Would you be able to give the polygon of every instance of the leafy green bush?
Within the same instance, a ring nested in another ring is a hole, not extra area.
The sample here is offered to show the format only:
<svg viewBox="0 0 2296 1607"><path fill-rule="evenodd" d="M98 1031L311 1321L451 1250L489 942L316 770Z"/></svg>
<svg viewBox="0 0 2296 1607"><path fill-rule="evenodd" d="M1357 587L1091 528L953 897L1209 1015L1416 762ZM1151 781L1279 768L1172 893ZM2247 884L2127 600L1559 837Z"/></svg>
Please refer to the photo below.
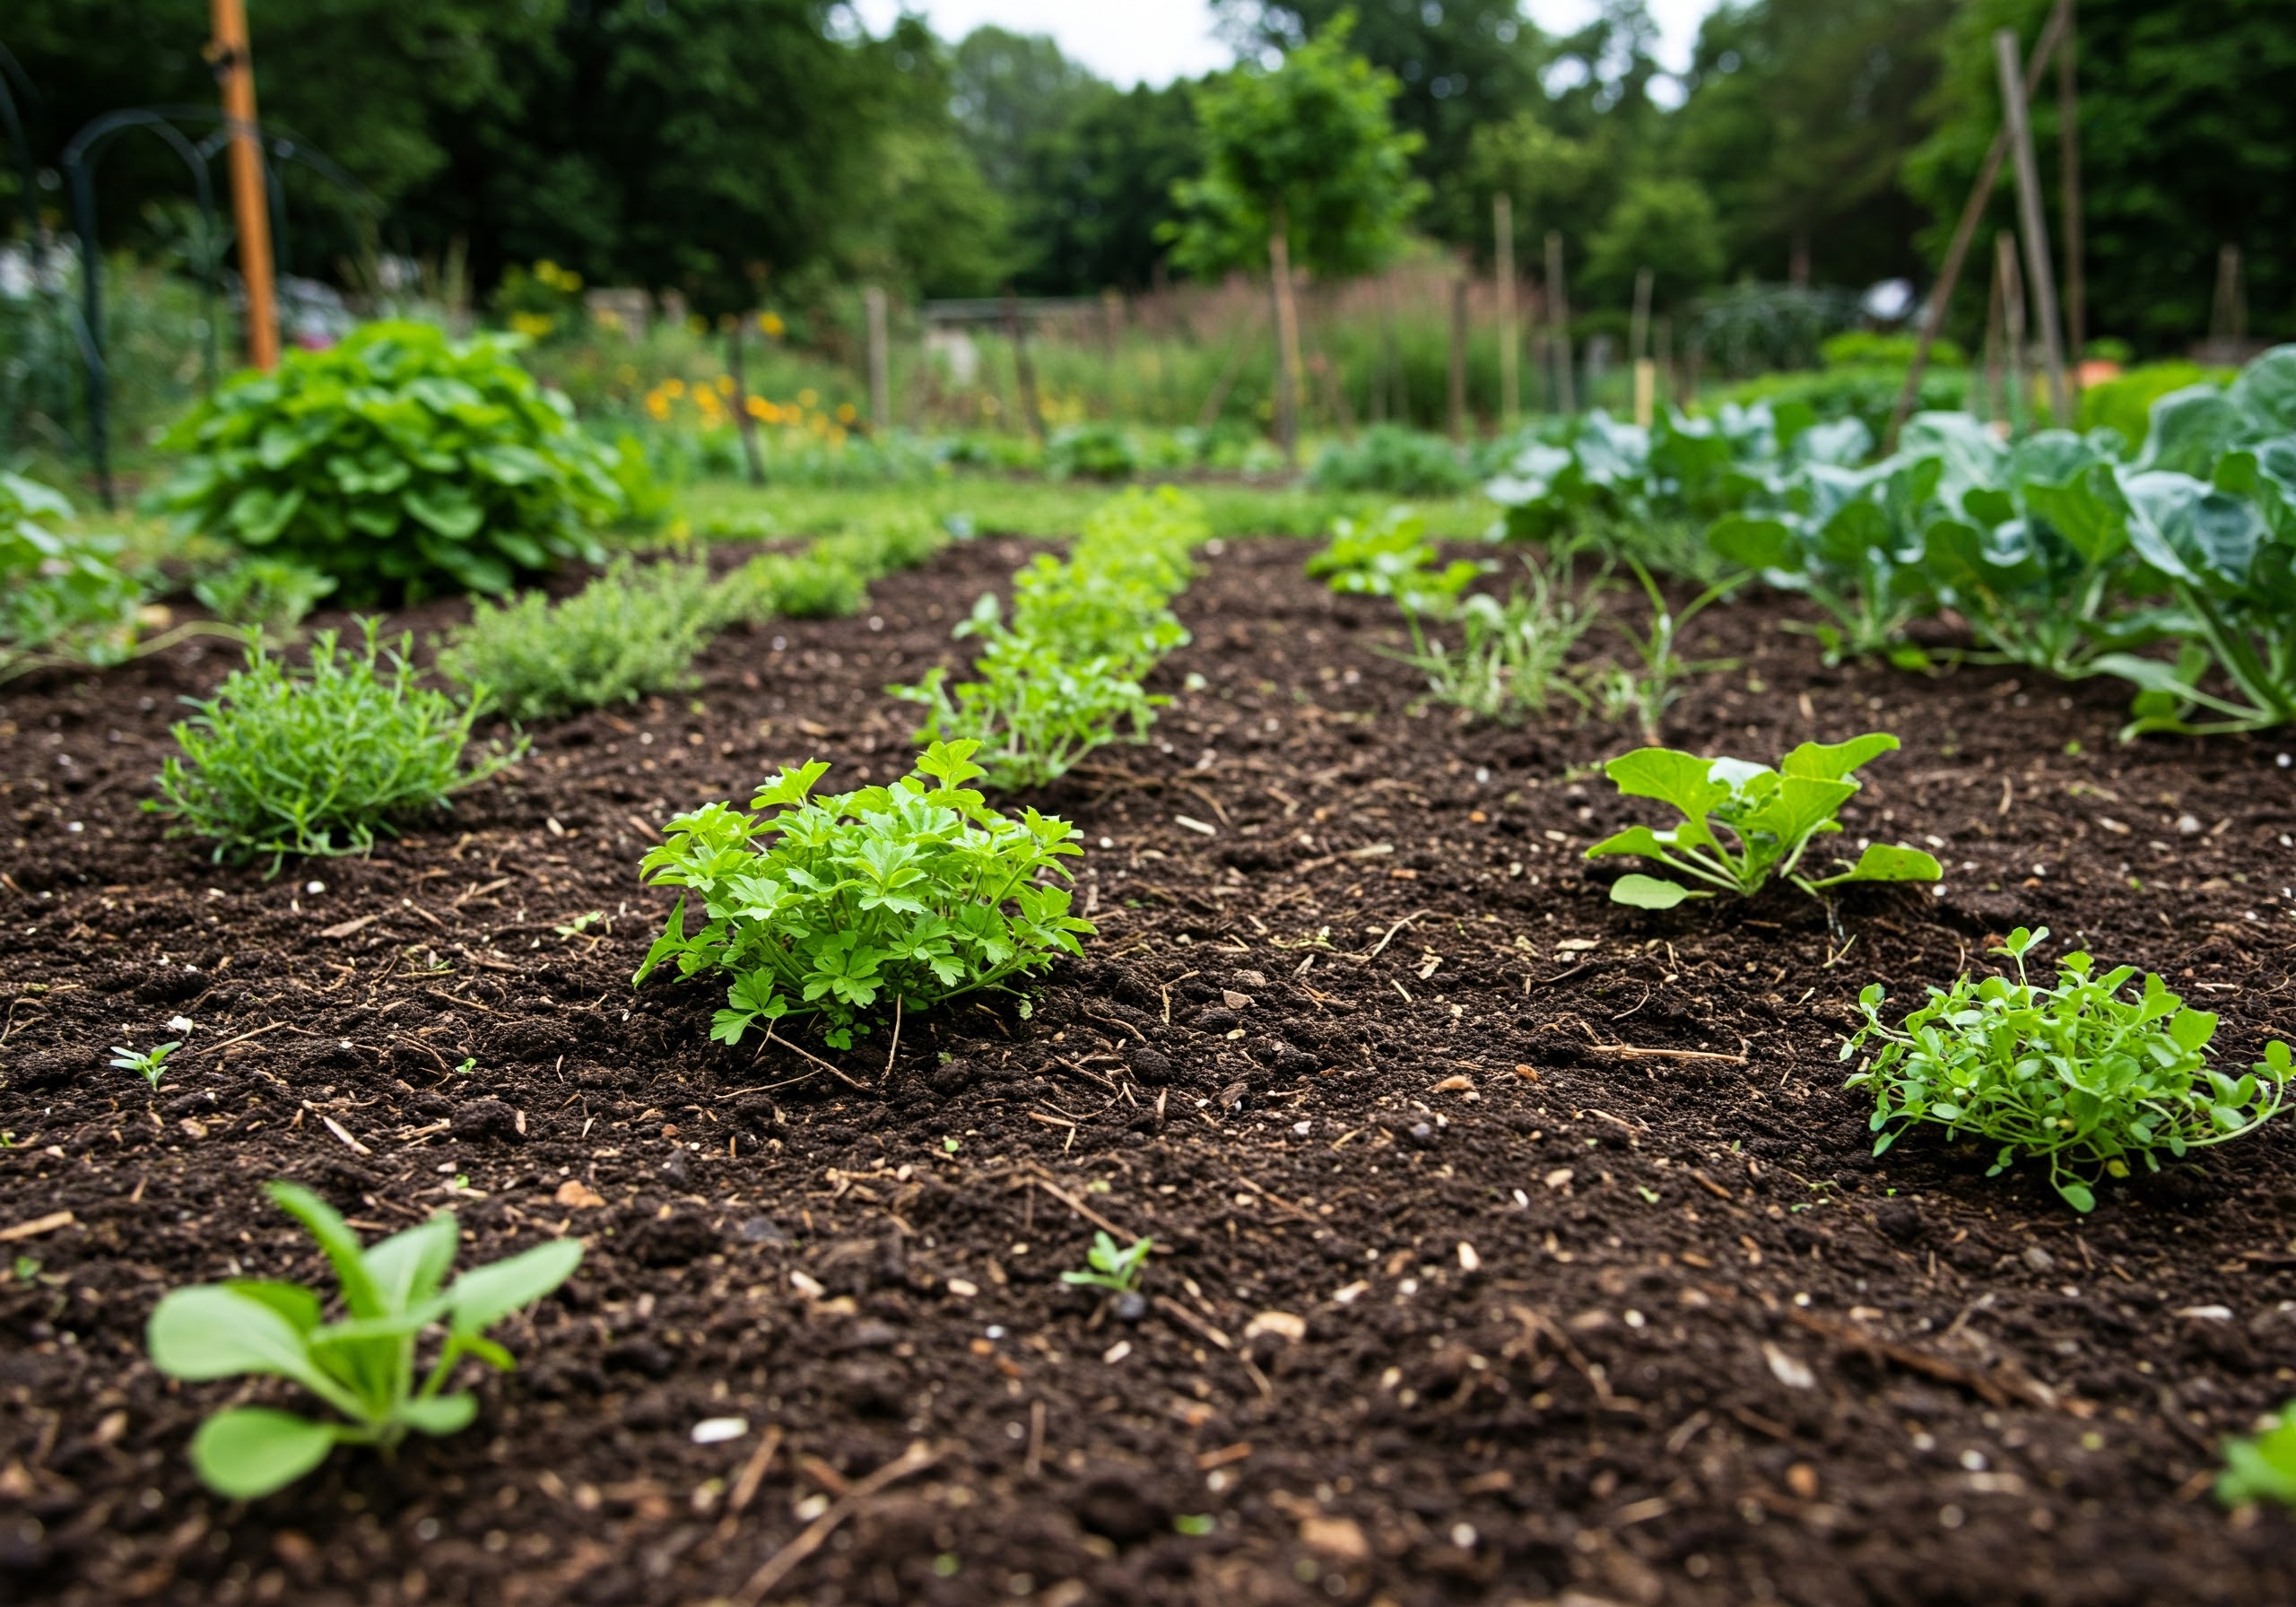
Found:
<svg viewBox="0 0 2296 1607"><path fill-rule="evenodd" d="M2048 933L2020 928L1991 953L2013 959L2017 978L1961 977L1892 1028L1882 1020L1883 988L1873 984L1860 996L1866 1025L1843 1044L1843 1060L1875 1042L1880 1051L1848 1081L1874 1094L1874 1154L1882 1154L1914 1123L1931 1123L2000 1145L1989 1175L1997 1175L2021 1155L2047 1160L2052 1186L2079 1212L2092 1211L2099 1176L2127 1177L2132 1156L2157 1172L2160 1151L2176 1157L2253 1133L2281 1108L2292 1067L2289 1045L2274 1039L2248 1073L2236 1079L2212 1069L2205 1051L2219 1022L2214 1013L2186 1008L2157 975L2146 975L2138 998L2122 996L2138 971L2126 966L2100 975L2086 952L2066 954L2054 988L2031 983L2024 958Z"/></svg>
<svg viewBox="0 0 2296 1607"><path fill-rule="evenodd" d="M2227 1465L2215 1481L2214 1492L2220 1501L2231 1507L2267 1500L2284 1506L2296 1506L2296 1403L2292 1403L2276 1414L2268 1415L2256 1434L2246 1438L2226 1439L2222 1446Z"/></svg>
<svg viewBox="0 0 2296 1607"><path fill-rule="evenodd" d="M691 662L716 630L718 595L704 561L665 561L641 568L622 557L577 595L554 604L540 592L530 592L508 605L477 600L469 624L456 631L438 666L483 708L524 723L693 685Z"/></svg>
<svg viewBox="0 0 2296 1607"><path fill-rule="evenodd" d="M1821 879L1799 872L1805 851L1815 838L1841 831L1836 814L1862 788L1852 774L1870 760L1900 746L1893 734L1870 734L1836 745L1805 743L1784 757L1778 769L1733 759L1708 760L1674 750L1647 747L1609 760L1605 770L1624 796L1653 798L1673 805L1683 816L1681 825L1664 830L1637 824L1588 848L1586 856L1631 856L1646 857L1706 887L1696 890L1669 880L1631 873L1612 885L1612 901L1650 909L1670 908L1688 899L1713 897L1713 888L1751 898L1775 874L1817 898L1830 888L1853 882L1935 882L1943 873L1932 856L1909 847L1870 844L1853 866Z"/></svg>
<svg viewBox="0 0 2296 1607"><path fill-rule="evenodd" d="M1048 968L1059 953L1082 954L1078 938L1095 929L1070 913L1071 895L1048 879L1068 879L1059 861L1080 853L1068 823L1026 810L1018 820L994 812L963 783L984 773L970 761L974 743L933 743L902 781L816 800L809 795L830 767L821 760L780 772L756 793L750 809L778 811L768 819L715 803L668 822L665 841L645 856L640 873L651 883L686 888L633 980L639 984L667 960L682 974L731 972L727 1007L716 1013L711 1037L734 1045L755 1024L819 1014L829 1043L841 1048L889 1013L923 1009ZM708 923L690 935L685 925L691 903Z"/></svg>
<svg viewBox="0 0 2296 1607"><path fill-rule="evenodd" d="M462 762L477 710L458 710L447 695L416 686L405 636L387 654L378 647L376 621L368 621L363 653L344 652L334 631L317 635L306 669L293 670L252 638L245 665L228 676L213 699L193 701L194 717L172 727L182 753L167 757L158 781L161 795L144 806L179 822L174 832L213 838L216 861L243 862L268 855L274 875L285 856L364 853L398 821L444 804L449 796L513 763L517 751L491 751L467 769Z"/></svg>
<svg viewBox="0 0 2296 1607"><path fill-rule="evenodd" d="M1128 478L1141 468L1139 450L1124 426L1109 421L1089 421L1063 427L1051 433L1044 453L1044 471L1052 478L1083 478L1113 481Z"/></svg>
<svg viewBox="0 0 2296 1607"><path fill-rule="evenodd" d="M229 624L255 627L272 638L287 637L338 584L333 578L297 563L268 557L241 556L224 569L199 578L193 585L194 596L220 620Z"/></svg>
<svg viewBox="0 0 2296 1607"><path fill-rule="evenodd" d="M951 686L947 669L936 666L918 684L888 687L890 694L925 705L929 712L918 741L970 740L980 751L992 784L1001 788L1042 784L1064 774L1085 753L1118 737L1128 722L1134 741L1143 739L1164 698L1146 694L1139 683L1161 658L1188 639L1169 604L1194 572L1190 553L1209 532L1195 502L1167 488L1153 493L1127 491L1093 513L1065 560L1041 554L1015 575L1012 624L1005 624L995 595L984 595L955 634L985 638L971 680Z"/></svg>
<svg viewBox="0 0 2296 1607"><path fill-rule="evenodd" d="M1369 427L1352 442L1330 444L1319 454L1309 474L1309 483L1318 490L1419 497L1458 495L1473 485L1474 473L1455 447L1441 438L1398 425L1380 424Z"/></svg>
<svg viewBox="0 0 2296 1607"><path fill-rule="evenodd" d="M517 578L574 557L599 562L604 556L590 528L627 512L614 454L580 432L562 398L540 387L515 360L516 339L491 335L457 343L430 326L389 321L365 326L331 350L291 352L274 373L242 372L176 425L161 444L191 456L161 501L187 523L244 547L335 576L352 604L454 590L506 591Z"/></svg>
<svg viewBox="0 0 2296 1607"><path fill-rule="evenodd" d="M778 616L797 619L846 618L856 612L866 600L869 577L826 539L796 555L771 553L752 560L739 573L738 585L747 590L746 617L760 619Z"/></svg>
<svg viewBox="0 0 2296 1607"><path fill-rule="evenodd" d="M113 665L126 660L135 650L145 593L140 582L118 564L125 545L115 537L65 536L51 526L71 517L71 506L61 494L33 480L0 471L0 679L47 664Z"/></svg>
<svg viewBox="0 0 2296 1607"><path fill-rule="evenodd" d="M367 1247L335 1212L307 1188L275 1181L267 1189L273 1200L307 1229L334 1268L345 1315L327 1324L319 1295L297 1283L244 1279L173 1290L161 1299L148 1324L147 1346L155 1368L169 1377L191 1382L255 1376L286 1378L317 1396L343 1420L317 1420L265 1406L231 1406L209 1416L192 1438L189 1455L201 1479L219 1495L243 1501L273 1493L317 1468L337 1445L370 1445L387 1453L413 1431L441 1437L462 1431L477 1415L474 1394L439 1393L465 1356L507 1372L516 1362L485 1330L550 1293L573 1273L584 1253L578 1238L559 1238L465 1273L441 1289L460 1244L457 1218L447 1212ZM438 1356L417 1386L417 1342L443 1322L447 1330Z"/></svg>

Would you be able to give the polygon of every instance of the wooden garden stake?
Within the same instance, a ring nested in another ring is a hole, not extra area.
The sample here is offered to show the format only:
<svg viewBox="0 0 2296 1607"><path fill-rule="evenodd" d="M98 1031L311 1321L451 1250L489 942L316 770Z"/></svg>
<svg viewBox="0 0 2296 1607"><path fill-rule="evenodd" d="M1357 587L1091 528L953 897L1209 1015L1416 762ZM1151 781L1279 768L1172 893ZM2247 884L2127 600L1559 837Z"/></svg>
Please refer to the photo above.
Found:
<svg viewBox="0 0 2296 1607"><path fill-rule="evenodd" d="M226 123L231 131L230 169L240 268L248 300L246 334L250 364L265 372L278 366L279 350L268 205L260 146L250 48L242 0L213 0L213 40L209 54L221 85Z"/></svg>
<svg viewBox="0 0 2296 1607"><path fill-rule="evenodd" d="M1562 239L1559 231L1549 230L1545 245L1547 276L1548 317L1552 328L1557 410L1567 414L1576 411L1569 306L1565 282Z"/></svg>
<svg viewBox="0 0 2296 1607"><path fill-rule="evenodd" d="M2002 310L2002 348L2005 361L2003 421L2013 429L2025 413L2029 398L2024 365L2028 336L2026 298L2013 234L2006 230L1996 235L1996 292Z"/></svg>
<svg viewBox="0 0 2296 1607"><path fill-rule="evenodd" d="M1279 197L1273 208L1269 250L1278 349L1277 357L1276 421L1279 435L1289 465L1298 466L1299 398L1300 370L1299 332L1292 277L1286 208Z"/></svg>
<svg viewBox="0 0 2296 1607"><path fill-rule="evenodd" d="M1008 282L1004 291L1003 308L1005 329L1013 349L1017 382L1024 420L1032 437L1041 444L1046 433L1035 385L1032 366L1028 353L1024 326L1012 287Z"/></svg>
<svg viewBox="0 0 2296 1607"><path fill-rule="evenodd" d="M757 439L757 421L750 408L750 394L745 383L744 340L746 315L731 315L726 322L727 372L733 385L731 404L751 482L759 485L765 483L765 472Z"/></svg>
<svg viewBox="0 0 2296 1607"><path fill-rule="evenodd" d="M2004 29L1995 34L1996 56L2016 176L2021 227L2031 280L2033 312L2039 329L2053 414L2059 422L2070 423L2071 415L2065 370L2065 353L2039 173L2028 115L2027 95L2018 61L2017 41L2013 30Z"/></svg>
<svg viewBox="0 0 2296 1607"><path fill-rule="evenodd" d="M1920 320L1914 355L1883 441L1883 453L1893 451L1905 421L1914 407L1934 341L1942 331L1946 312L2008 150L2008 134L2005 125L1994 137L1956 228ZM2058 0L2026 65L2023 80L2028 94L2037 88L2047 64L2060 44L2070 23L2071 0Z"/></svg>
<svg viewBox="0 0 2296 1607"><path fill-rule="evenodd" d="M869 389L872 429L880 435L891 429L891 412L886 292L881 286L865 286L864 295L867 324Z"/></svg>
<svg viewBox="0 0 2296 1607"><path fill-rule="evenodd" d="M1503 192L1493 195L1497 308L1499 329L1502 421L1511 430L1519 415L1519 386L1518 368L1519 343L1517 318L1514 235L1511 197Z"/></svg>
<svg viewBox="0 0 2296 1607"><path fill-rule="evenodd" d="M1654 283L1654 271L1647 265L1638 270L1630 337L1630 353L1632 366L1634 419L1638 426L1647 429L1653 424L1655 413L1656 371L1648 353L1650 326L1650 309Z"/></svg>
<svg viewBox="0 0 2296 1607"><path fill-rule="evenodd" d="M1455 276L1452 284L1452 308L1448 369L1449 436L1456 442L1464 441L1466 432L1466 355L1468 320L1468 282L1463 272Z"/></svg>

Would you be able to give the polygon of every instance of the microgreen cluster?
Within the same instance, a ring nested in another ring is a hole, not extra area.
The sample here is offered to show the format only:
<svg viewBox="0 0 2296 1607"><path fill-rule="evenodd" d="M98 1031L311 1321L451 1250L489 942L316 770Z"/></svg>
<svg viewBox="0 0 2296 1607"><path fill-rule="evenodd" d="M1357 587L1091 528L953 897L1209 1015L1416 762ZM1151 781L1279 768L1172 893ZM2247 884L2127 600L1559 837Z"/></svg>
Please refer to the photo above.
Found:
<svg viewBox="0 0 2296 1607"><path fill-rule="evenodd" d="M1141 682L1161 659L1188 638L1169 604L1193 575L1190 553L1209 532L1194 501L1167 490L1127 492L1094 513L1065 561L1042 554L1015 576L1011 623L993 596L984 596L957 633L984 640L972 679L951 684L946 670L936 667L918 684L890 687L891 694L925 705L928 713L919 741L963 738L978 744L991 784L1001 788L1042 784L1064 774L1086 752L1124 735L1143 739L1164 698L1145 693Z"/></svg>
<svg viewBox="0 0 2296 1607"><path fill-rule="evenodd" d="M1306 572L1312 578L1324 578L1335 593L1392 598L1409 616L1448 617L1466 588L1484 569L1484 565L1463 559L1445 564L1427 535L1424 518L1407 507L1396 507L1368 523L1343 517L1335 520L1326 544L1307 560Z"/></svg>
<svg viewBox="0 0 2296 1607"><path fill-rule="evenodd" d="M1802 743L1774 769L1729 758L1709 760L1674 750L1646 747L1609 760L1605 771L1625 796L1652 798L1672 805L1683 818L1672 829L1632 826L1588 848L1587 856L1631 856L1648 858L1698 886L1639 873L1626 875L1612 885L1613 902L1661 910L1720 890L1752 898L1775 875L1819 898L1834 886L1860 882L1935 882L1943 873L1934 856L1908 847L1869 844L1856 862L1825 876L1803 868L1805 855L1815 839L1841 831L1837 813L1861 788L1853 773L1874 757L1900 746L1894 734L1870 734L1839 744Z"/></svg>
<svg viewBox="0 0 2296 1607"><path fill-rule="evenodd" d="M828 1042L839 1048L896 1011L917 1011L1048 968L1060 953L1082 954L1078 939L1095 929L1072 914L1062 859L1080 854L1068 823L1026 809L1017 820L995 812L964 783L981 775L971 741L932 743L909 778L816 800L811 791L830 767L821 760L780 772L752 797L750 814L717 803L670 821L665 842L646 856L640 873L654 883L687 889L635 977L639 984L666 962L683 975L729 973L727 1007L716 1012L711 1037L734 1045L757 1024L818 1014Z"/></svg>
<svg viewBox="0 0 2296 1607"><path fill-rule="evenodd" d="M444 804L452 794L491 776L516 760L516 751L490 750L466 769L463 760L476 711L459 709L445 694L417 686L405 638L385 649L369 620L361 650L345 651L331 630L317 636L306 667L293 669L257 639L249 639L246 663L208 699L187 699L196 713L172 728L181 754L169 756L158 778L161 795L144 805L177 821L177 832L212 838L217 861L243 862L268 856L274 874L286 856L361 853L400 821Z"/></svg>
<svg viewBox="0 0 2296 1607"><path fill-rule="evenodd" d="M266 1406L233 1406L210 1415L192 1438L191 1459L203 1481L224 1497L250 1500L284 1487L318 1466L336 1445L367 1445L388 1451L412 1431L447 1437L469 1426L477 1412L474 1394L440 1393L465 1356L507 1372L516 1363L485 1330L552 1291L572 1273L583 1255L579 1240L562 1238L445 1281L458 1247L457 1220L449 1212L368 1247L326 1203L300 1186L276 1181L268 1187L272 1199L305 1227L334 1268L344 1315L326 1323L319 1294L293 1282L240 1280L175 1290L161 1299L148 1324L147 1345L155 1367L170 1377L193 1382L250 1376L279 1377L300 1385L340 1416L318 1421ZM443 1321L447 1333L429 1370L417 1386L417 1345Z"/></svg>
<svg viewBox="0 0 2296 1607"><path fill-rule="evenodd" d="M248 371L228 381L176 426L162 444L189 456L161 500L187 525L239 545L336 577L352 604L461 590L503 592L519 577L573 558L604 558L591 527L622 517L629 502L616 478L613 452L580 432L563 397L543 389L515 360L516 338L490 335L458 343L430 325L386 321L366 325L327 351L291 351L274 372Z"/></svg>
<svg viewBox="0 0 2296 1607"><path fill-rule="evenodd" d="M2175 1158L2252 1133L2279 1111L2292 1068L2289 1045L2274 1039L2248 1073L2236 1078L2212 1069L2206 1051L2218 1026L2216 1014L2187 1008L2157 975L2146 975L2133 999L2126 991L2139 973L2132 966L2100 972L2085 952L2066 954L2054 987L2032 983L2024 958L2048 933L2021 928L1992 952L2013 960L2017 978L1961 977L1891 1028L1882 1018L1883 988L1870 985L1860 996L1866 1023L1842 1047L1844 1060L1873 1045L1877 1051L1848 1082L1874 1095L1875 1154L1881 1154L1913 1123L1930 1123L1999 1145L1990 1176L2022 1156L2047 1161L2052 1186L2079 1212L2093 1210L2099 1177L2126 1177L2134 1160L2156 1171L2161 1152Z"/></svg>
<svg viewBox="0 0 2296 1607"><path fill-rule="evenodd" d="M1098 1288L1120 1295L1133 1292L1154 1246L1152 1238L1144 1237L1128 1247L1120 1247L1107 1231L1097 1231L1087 1256L1087 1270L1063 1272L1061 1282L1073 1286Z"/></svg>

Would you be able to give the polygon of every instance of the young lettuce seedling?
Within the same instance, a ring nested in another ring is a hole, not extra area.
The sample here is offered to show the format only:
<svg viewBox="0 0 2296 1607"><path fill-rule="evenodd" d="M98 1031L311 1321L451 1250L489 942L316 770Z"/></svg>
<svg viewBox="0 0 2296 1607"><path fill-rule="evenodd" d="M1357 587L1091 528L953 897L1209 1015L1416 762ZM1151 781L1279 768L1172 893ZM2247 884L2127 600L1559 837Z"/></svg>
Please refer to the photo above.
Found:
<svg viewBox="0 0 2296 1607"><path fill-rule="evenodd" d="M2226 1465L2215 1481L2214 1492L2221 1502L2231 1507L2266 1501L2296 1507L2296 1403L2292 1403L2277 1413L2267 1417L2256 1434L2246 1438L2228 1438L2222 1444Z"/></svg>
<svg viewBox="0 0 2296 1607"><path fill-rule="evenodd" d="M1866 1024L1843 1044L1842 1059L1874 1042L1880 1049L1846 1084L1874 1093L1874 1154L1882 1154L1912 1123L1930 1122L1999 1144L1990 1175L1997 1175L2022 1154L2048 1161L2052 1186L2079 1212L2092 1211L2097 1176L2128 1177L2132 1156L2157 1172L2160 1151L2176 1157L2253 1133L2278 1112L2295 1066L2288 1044L2274 1039L2248 1074L2236 1079L2210 1068L2205 1050L2218 1025L2215 1013L2188 1009L2156 974L2146 976L2137 999L2122 996L2137 972L2127 966L2098 975L2092 956L2077 951L2064 956L2055 987L2031 983L2024 956L2048 936L2048 929L2019 929L1990 953L2013 959L2017 978L1961 977L1892 1028L1881 1019L1882 986L1866 986L1859 1002Z"/></svg>
<svg viewBox="0 0 2296 1607"><path fill-rule="evenodd" d="M164 1064L170 1055L181 1047L180 1041L170 1041L157 1046L150 1051L139 1052L125 1046L114 1046L110 1065L115 1068L130 1071L143 1076L153 1090L157 1090L164 1073Z"/></svg>
<svg viewBox="0 0 2296 1607"><path fill-rule="evenodd" d="M346 1315L325 1324L319 1295L298 1283L243 1280L178 1290L162 1298L149 1321L147 1344L155 1368L170 1377L194 1382L251 1375L284 1377L300 1385L346 1420L318 1421L268 1407L231 1407L210 1416L191 1440L191 1460L203 1481L225 1498L251 1499L277 1490L318 1466L336 1444L371 1445L388 1453L411 1430L444 1437L466 1428L477 1412L474 1394L439 1393L465 1355L505 1371L516 1365L506 1350L484 1335L490 1326L550 1293L573 1272L583 1255L578 1239L558 1239L465 1273L440 1291L459 1243L457 1220L450 1212L367 1247L336 1212L308 1189L275 1181L267 1189L274 1201L305 1226L334 1267ZM419 1388L415 1380L417 1342L443 1320L446 1340Z"/></svg>
<svg viewBox="0 0 2296 1607"><path fill-rule="evenodd" d="M1786 878L1813 897L1852 882L1935 882L1943 873L1932 855L1902 846L1869 845L1856 863L1831 876L1813 876L1801 870L1805 852L1817 837L1840 832L1838 811L1862 788L1851 775L1875 756L1900 747L1894 734L1870 734L1839 744L1804 743L1785 756L1777 770L1732 758L1709 760L1659 747L1638 750L1606 762L1605 772L1624 795L1653 798L1674 805L1684 818L1674 829L1632 826L1587 849L1587 858L1622 855L1645 856L1707 887L1689 888L1678 882L1636 873L1613 883L1612 901L1642 908L1668 909L1688 899L1713 897L1712 888L1751 898L1774 875Z"/></svg>
<svg viewBox="0 0 2296 1607"><path fill-rule="evenodd" d="M1063 1272L1061 1281L1069 1285L1099 1288L1118 1295L1133 1293L1153 1245L1152 1238L1144 1238L1128 1247L1119 1247L1109 1233L1097 1230L1088 1255L1088 1270Z"/></svg>

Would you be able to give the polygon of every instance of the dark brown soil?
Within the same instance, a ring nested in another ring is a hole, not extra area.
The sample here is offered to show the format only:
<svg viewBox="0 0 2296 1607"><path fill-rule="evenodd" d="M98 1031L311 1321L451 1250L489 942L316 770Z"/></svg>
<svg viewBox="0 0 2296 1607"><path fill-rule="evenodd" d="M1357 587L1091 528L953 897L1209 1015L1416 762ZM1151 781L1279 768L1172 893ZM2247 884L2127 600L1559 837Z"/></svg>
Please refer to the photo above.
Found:
<svg viewBox="0 0 2296 1607"><path fill-rule="evenodd" d="M1391 616L1313 587L1288 543L1231 544L1182 603L1197 638L1160 673L1177 699L1155 736L1036 803L1077 820L1099 943L1015 1008L956 1007L839 1057L839 1081L781 1048L729 1053L704 1039L714 986L627 983L669 899L635 882L655 823L815 753L846 783L905 769L909 713L879 691L946 652L949 625L1024 552L985 541L881 586L865 618L734 634L711 650L700 694L543 727L522 767L375 857L257 872L212 867L140 811L178 695L211 687L228 660L215 646L5 699L0 1231L69 1211L69 1224L9 1238L0 1294L0 1594L68 1603L2248 1603L2296 1599L2296 1533L2283 1515L2228 1518L2206 1492L2220 1439L2296 1393L2291 1125L2134 1185L2078 1220L2031 1174L1917 1134L1878 1164L1835 1052L1859 987L1943 982L2019 922L2153 969L2223 1016L2226 1062L2296 1029L2290 896L2296 780L2274 742L2116 746L2118 694L1970 667L1934 679L1821 666L1773 600L1717 610L1698 629L1744 665L1694 685L1668 734L1681 745L1769 758L1801 738L1894 729L1907 749L1874 765L1850 833L1940 843L1946 892L1883 891L1843 905L1844 942L1798 894L1644 916L1607 905L1579 850L1629 815L1582 768L1627 743L1595 726L1508 731L1410 710L1411 674L1376 652ZM231 1385L169 1385L143 1359L143 1323L163 1289L232 1274L316 1278L317 1256L258 1193L274 1176L305 1179L378 1234L452 1203L477 1259L574 1232L589 1255L571 1285L503 1333L523 1370L483 1383L479 1426L385 1460L348 1451L282 1496L239 1507L201 1491L184 1445ZM1157 1239L1145 1314L1131 1323L1062 1283L1098 1222ZM155 1099L106 1049L164 1038L179 1012L197 1023ZM849 1520L760 1578L822 1511ZM915 1444L930 1464L840 1501ZM744 1418L740 1438L697 1446L697 1422Z"/></svg>

